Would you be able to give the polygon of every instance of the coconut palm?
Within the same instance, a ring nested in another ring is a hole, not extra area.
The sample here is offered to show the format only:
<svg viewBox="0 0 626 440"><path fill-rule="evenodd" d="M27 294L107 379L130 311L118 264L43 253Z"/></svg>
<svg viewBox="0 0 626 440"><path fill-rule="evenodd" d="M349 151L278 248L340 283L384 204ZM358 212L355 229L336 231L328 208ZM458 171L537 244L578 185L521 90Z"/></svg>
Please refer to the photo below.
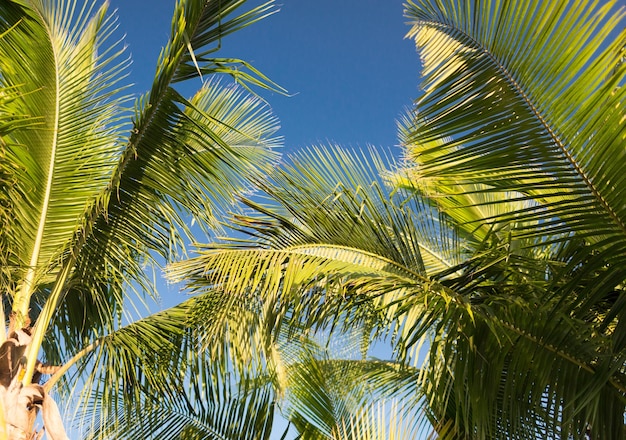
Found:
<svg viewBox="0 0 626 440"><path fill-rule="evenodd" d="M618 182L622 174L616 166L624 155L624 69L622 61L626 33L623 28L624 9L613 2L530 2L500 5L477 1L461 13L450 4L410 3L407 12L413 24L410 34L420 48L424 67L424 94L417 104L417 113L405 134L409 157L417 164L409 181L422 183L423 192L441 210L469 230L485 229L488 249L453 286L466 292L499 322L466 340L480 345L460 344L464 338L445 341L442 348L455 356L446 361L455 367L449 391L439 390L435 394L451 395L465 436L476 434L489 437L503 431L503 436L590 436L594 438L624 438L624 349L621 332L624 270L620 213L623 208ZM474 291L478 277L490 283ZM474 399L482 392L491 398Z"/></svg>
<svg viewBox="0 0 626 440"><path fill-rule="evenodd" d="M294 158L294 162L258 185L267 195L266 201L244 200L251 212L234 220L251 240L217 244L201 250L197 258L173 266L176 279L189 278L195 288L221 291L230 296L251 295L263 304L262 322L275 332L285 326L297 332L303 329L343 331L360 328L365 339L388 336L394 348L395 362L416 368L407 380L397 376L383 379L385 392L402 389L404 405L420 408L440 438L460 439L481 438L625 438L626 360L624 304L626 222L623 174L626 132L625 116L624 9L614 2L520 0L515 2L422 0L408 3L406 11L424 68L422 91L414 110L400 125L406 160L401 166L382 167L380 157L355 154L332 148L315 149ZM421 363L419 347L423 341L427 354Z"/></svg>
<svg viewBox="0 0 626 440"><path fill-rule="evenodd" d="M2 320L7 327L0 326L0 439L34 438L36 415L40 408L48 439L67 438L51 393L55 389L63 400L71 389L84 387L86 393L77 405L93 417L82 420L97 435L103 435L113 414L121 418L170 395L177 399L180 417L171 434L195 428L192 423L182 423L184 413L199 421L238 403L239 410L271 414L271 399L259 386L246 393L243 379L237 387L225 382L219 388L200 391L199 400L190 400L188 374L203 365L207 353L195 345L200 334L188 310L202 305L192 301L138 320L131 311L157 290L147 267L180 258L191 236L190 220L206 229L215 226L220 211L231 206L232 195L245 187L246 178L265 169L274 161L277 123L262 101L234 84L222 85L212 77L223 73L241 84L273 86L258 72L244 61L216 56L223 38L273 12L271 1L240 13L244 0L203 1L181 0L175 3L171 36L160 55L152 88L129 109L124 89L129 61L116 37L116 22L107 12L107 5L69 0L8 0L0 3L0 192ZM234 428L229 420L214 419L205 425L236 438L266 437L260 426L268 422L251 416ZM196 95L188 99L177 92L177 84L200 77L204 80ZM141 424L143 437L159 432L160 425ZM40 385L41 374L51 376Z"/></svg>
<svg viewBox="0 0 626 440"><path fill-rule="evenodd" d="M296 154L291 165L284 165L258 184L268 199L242 199L251 211L233 218L232 227L250 237L247 241L237 234L235 238L200 248L198 257L171 265L170 276L176 281L187 281L198 298L213 293L222 296L222 304L229 314L229 326L218 323L219 328L231 327L233 322L244 328L266 333L276 350L268 374L274 375L283 414L305 438L355 439L381 433L377 408L400 398L395 423L412 429L391 438L413 438L419 430L420 419L415 415L425 402L415 384L423 373L417 368L420 352L413 343L405 340L411 336L407 323L419 316L417 304L407 312L402 305L407 298L429 303L429 313L420 317L424 323L435 323L450 297L444 295L431 298L424 292L430 276L457 264L466 250L456 244L457 237L444 217L439 218L434 210L417 198L408 199L406 193L396 192L383 179L385 159L374 152L369 155L333 147L320 147ZM311 357L311 351L298 341L320 333L331 340L351 335L349 356L320 355ZM395 357L386 361L366 358L372 340L390 336L398 343ZM259 304L256 313L246 314L235 312L237 304ZM234 346L249 346L231 332L226 339ZM262 347L255 351L270 359L269 349Z"/></svg>

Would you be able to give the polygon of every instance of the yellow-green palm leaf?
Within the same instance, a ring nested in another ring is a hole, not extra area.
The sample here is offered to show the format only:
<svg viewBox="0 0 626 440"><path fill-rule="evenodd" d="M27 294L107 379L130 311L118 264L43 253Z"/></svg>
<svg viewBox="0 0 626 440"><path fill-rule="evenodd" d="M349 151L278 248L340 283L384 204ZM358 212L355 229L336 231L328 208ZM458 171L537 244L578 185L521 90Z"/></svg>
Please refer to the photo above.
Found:
<svg viewBox="0 0 626 440"><path fill-rule="evenodd" d="M206 229L216 226L221 211L232 207L233 195L247 187L249 180L265 171L275 160L277 122L261 99L250 95L239 85L223 84L209 77L215 74L231 75L238 83L274 87L258 72L244 61L211 57L225 36L260 19L274 10L271 1L238 14L244 0L213 2L186 0L175 3L171 38L161 54L151 92L137 100L134 113L124 106L123 83L127 61L116 42L116 22L94 1L81 3L73 0L12 0L0 3L0 183L4 192L0 198L0 224L6 225L0 240L1 284L3 296L2 319L13 330L31 331L29 318L33 318L32 340L24 352L25 370L17 377L17 370L9 372L26 387L37 378L34 371L42 355L49 363L80 363L84 355L135 318L124 309L145 292L156 296L156 287L145 267L161 258L170 261L182 255L191 235L190 223L199 222ZM203 76L202 88L191 98L185 98L173 87L177 82ZM118 396L117 406L134 401L128 395L107 389L98 397L104 409ZM175 315L156 316L161 329L184 331L168 322ZM138 381L132 392L145 398L149 387ZM150 351L163 340L147 339L142 350ZM166 392L170 381L156 383L157 392ZM106 372L97 370L94 377L106 377ZM0 343L4 342L8 334L1 332ZM198 354L190 359L200 366ZM139 360L128 369L141 368ZM120 374L129 371L120 364ZM59 384L57 376L49 385ZM96 362L87 365L105 368Z"/></svg>
<svg viewBox="0 0 626 440"><path fill-rule="evenodd" d="M621 164L626 130L623 119L624 65L618 67L626 37L620 26L624 11L618 11L616 2L549 2L528 0L521 2L472 1L468 3L423 1L408 3L407 14L413 26L408 35L416 40L424 66L423 96L417 102L418 117L407 139L410 157L419 164L419 172L423 177L487 185L495 190L520 193L520 199L534 200L539 206L524 215L525 219L539 221L521 227L522 231L542 236L572 231L595 242L607 240L622 243L626 234Z"/></svg>

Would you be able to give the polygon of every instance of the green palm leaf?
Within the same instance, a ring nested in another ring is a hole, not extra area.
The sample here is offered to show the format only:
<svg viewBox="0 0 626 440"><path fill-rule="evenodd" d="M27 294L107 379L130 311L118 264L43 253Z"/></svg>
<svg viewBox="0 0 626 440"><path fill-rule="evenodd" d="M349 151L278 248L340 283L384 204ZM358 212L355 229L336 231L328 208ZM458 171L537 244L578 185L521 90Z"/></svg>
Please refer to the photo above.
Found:
<svg viewBox="0 0 626 440"><path fill-rule="evenodd" d="M16 296L16 312L24 313L28 308L28 298L36 283L52 281L56 273L49 268L65 249L85 208L111 178L116 154L120 151L120 98L113 97L117 92L115 85L124 71L115 48L98 53L95 48L102 45L114 28L115 23L105 17L105 8L99 9L92 19L86 19L93 11L88 9L71 24L69 14L57 14L55 20L45 21L42 16L53 16L53 5L49 2L34 2L27 7L14 2L5 2L0 13L3 17L2 30L8 32L0 42L3 87L13 88L19 93L13 105L36 123L10 133L5 138L7 153L18 161L13 165L22 170L12 189L15 202L13 206L14 232L2 253L10 256L9 265L14 268L9 286L16 286L11 294ZM26 62L23 57L24 52L34 54ZM87 177L84 182L77 178L77 172Z"/></svg>
<svg viewBox="0 0 626 440"><path fill-rule="evenodd" d="M617 66L626 35L617 29L624 12L614 12L615 2L608 2L600 7L589 2L541 2L532 0L520 3L470 2L462 12L454 2L439 4L427 1L410 3L406 12L414 25L409 34L419 46L424 66L424 94L417 103L419 117L409 138L411 155L420 165L420 175L453 178L460 182L485 184L497 190L521 192L526 198L539 202L541 206L524 217L541 222L539 228L532 224L521 231L535 235L574 231L597 242L609 237L622 243L624 236L623 194L618 190L622 175L618 162L623 153L624 123L620 104L624 99L623 79L625 71L619 67L614 75L607 76L606 66Z"/></svg>
<svg viewBox="0 0 626 440"><path fill-rule="evenodd" d="M351 331L355 328L362 329L368 348L370 336L392 335L398 343L398 353L408 358L416 355L407 353L441 320L454 321L455 317L468 318L469 303L460 295L432 281L429 277L456 272L456 263L466 251L455 244L459 236L450 231L446 217L439 218L430 206L412 198L407 200L400 192L392 193L384 183L376 166L380 160L376 155L370 160L360 154L334 149L316 149L295 157L293 166L278 170L269 179L259 183L267 195L266 204L245 200L252 212L235 218L239 230L249 234L253 239L234 239L202 248L198 257L171 265L169 274L173 281L186 281L193 291L202 295L207 291L223 291L225 308L232 307L231 298L240 298L250 303L256 302L263 306L254 317L271 332L289 328L296 334L304 329ZM306 413L324 405L321 396L311 395L298 411L302 418L293 423L309 435L329 435L328 425L322 429L326 434L319 433L321 422L332 418L326 413ZM402 301L411 297L411 307L403 308ZM421 259L425 248L431 249L427 259ZM318 384L307 388L313 393L319 391ZM423 264L429 259L438 263ZM235 339L234 346L242 343Z"/></svg>
<svg viewBox="0 0 626 440"><path fill-rule="evenodd" d="M373 403L362 412L349 420L342 423L333 436L333 440L378 440L382 439L391 440L411 440L419 438L419 427L415 426L415 422L404 415L398 408L397 401L385 402L381 401L376 404Z"/></svg>
<svg viewBox="0 0 626 440"><path fill-rule="evenodd" d="M462 270L441 280L444 285L471 300L473 318L462 313L453 320L446 316L438 323L430 360L446 359L423 370L433 373L424 383L440 416L434 418L455 435L532 438L552 435L583 435L589 423L594 437L623 437L623 346L623 297L624 225L621 161L625 137L622 50L626 37L622 24L625 11L613 2L466 2L416 2L406 7L413 26L409 35L416 40L425 68L424 91L411 122L405 124L404 141L412 164L403 186L428 199L481 244ZM611 402L612 411L601 411L602 402ZM416 337L423 335L423 326L415 325Z"/></svg>
<svg viewBox="0 0 626 440"><path fill-rule="evenodd" d="M257 310L246 302L236 302L210 291L204 295L192 298L174 307L139 320L95 341L63 368L68 370L74 362L80 362L80 368L68 379L70 383L80 382L83 389L79 401L83 409L78 415L81 425L88 428L90 438L133 438L143 432L167 435L173 438L269 438L274 410L275 394L273 390L272 371L267 363L264 327L245 320ZM65 371L59 371L45 386L52 387Z"/></svg>
<svg viewBox="0 0 626 440"><path fill-rule="evenodd" d="M383 302L390 301L406 289L420 291L428 283L427 272L434 274L442 267L449 271L463 250L453 244L457 238L446 226L432 219L432 208L410 200L403 206L404 199L400 194L392 195L372 166L362 156L337 149L313 150L297 158L293 168L276 171L272 179L260 184L274 203L265 205L246 200L247 205L257 211L258 215L236 217L239 228L259 241L239 239L201 249L200 256L171 266L169 275L173 281L187 281L194 290L221 289L229 294L240 295L244 292L260 296L267 305L265 318L279 329L284 316L321 324L342 321L334 314L348 304L362 304L349 313L350 318L339 329L378 318L371 297L381 296ZM422 259L422 251L426 248L428 259ZM351 302L346 302L346 295L354 296ZM374 156L372 163L380 160Z"/></svg>
<svg viewBox="0 0 626 440"><path fill-rule="evenodd" d="M68 298L57 315L68 332L62 340L79 344L90 339L89 332L112 328L124 287L136 283L150 291L142 266L153 250L170 259L182 248L184 236L189 230L180 213L187 211L206 224L213 224L219 206L230 206L232 194L242 189L246 178L274 159L276 123L259 99L246 97L239 91L209 83L189 102L168 85L192 49L184 40L190 36L201 37L206 44L218 43L222 36L214 27L223 24L228 33L258 19L268 12L269 4L228 21L224 16L244 3L240 1L222 5L223 10L200 2L183 2L177 6L176 13L190 16L176 24L149 97L139 103L138 118L128 144L123 148L119 142L120 130L115 106L98 106L116 89L110 89L116 80L108 60L83 52L95 49L111 27L103 27L105 10L101 10L92 22L74 18L77 24L86 23L85 31L64 25L72 17L54 13L54 3L34 4L33 27L51 28L50 35L42 39L67 51L38 61L52 76L40 75L47 81L54 80L55 62L67 69L69 89L51 95L34 91L25 94L25 99L47 99L53 112L40 118L59 122L57 127L39 126L17 133L28 138L13 141L28 164L36 181L28 174L20 192L33 199L14 204L23 210L18 216L16 240L28 237L32 242L14 243L2 254L13 255L25 250L26 256L12 265L31 269L19 272L6 284L19 286L14 309L26 314L36 283L51 283L56 273L59 277L53 289L43 288L36 293L35 310L43 307L40 321L50 320L61 296ZM29 159L29 150L23 147L35 142L38 130L46 136L53 132L60 136L49 141L51 152ZM9 40L6 45L7 58L19 59L16 54L29 49ZM20 20L23 8L11 3L4 15ZM46 327L43 323L37 329L34 346L38 346ZM8 85L18 81L25 64L13 80L4 75ZM48 269L52 263L65 269L58 273ZM40 204L39 217L32 215L38 211L25 207ZM55 361L60 356L49 350L48 357ZM27 188L45 189L40 196ZM32 103L33 108L43 111L45 106ZM34 367L34 356L29 356L30 368ZM236 71L235 65L221 72ZM40 280L36 270L47 275ZM36 260L46 263L37 269ZM11 38L25 42L11 32ZM33 87L51 89L35 83ZM86 59L94 62L83 67ZM72 191L69 201L65 191ZM70 353L79 348L71 345Z"/></svg>
<svg viewBox="0 0 626 440"><path fill-rule="evenodd" d="M83 340L100 326L107 328L115 324L97 320L99 316L108 317L121 301L126 286L144 275L143 261L135 259L134 255L145 254L147 249L157 250L169 258L175 256L184 242L177 229L190 233L187 221L179 216L185 211L206 225L214 219L220 206L229 207L232 194L244 189L246 176L257 172L255 167L268 162L275 156L272 149L275 144L273 136L276 122L259 99L244 95L238 87L225 87L208 82L192 101L186 114L182 114L179 126L174 128L174 138L177 142L167 146L164 142L158 144L163 151L158 157L146 163L144 170L136 169L128 175L144 175L139 183L129 177L127 188L107 210L106 216L97 220L93 236L86 241L77 260L75 273L69 281L71 287L57 311L58 327L66 332L65 339L72 341ZM92 316L95 320L85 327L77 327L74 323L83 321L76 315L84 313L85 307L94 308ZM93 271L93 267L103 267L107 270ZM142 280L145 285L149 286L149 280Z"/></svg>
<svg viewBox="0 0 626 440"><path fill-rule="evenodd" d="M474 431L487 438L511 435L530 438L557 432L579 432L578 419L599 425L597 432L614 433L622 429L618 414L623 393L623 356L598 356L608 351L610 336L593 337L595 324L569 315L571 304L564 304L562 296L551 293L551 289L570 283L569 263L572 251L547 246L543 253L519 251L502 231L501 238L492 242L474 238L463 248L458 236L445 227L455 216L441 217L442 223L428 221L435 213L433 205L402 197L400 192L386 194L364 165L342 152L313 152L261 185L268 196L269 203L246 202L255 212L237 218L241 231L249 233L257 241L235 240L203 249L199 257L173 266L170 273L176 280L189 279L194 289L222 289L230 295L250 294L261 299L267 310L260 319L275 330L295 319L306 328L374 328L374 335L392 335L397 354L407 361L418 358L416 351L426 339L430 353L419 383L425 394L426 415L439 432L470 437ZM431 272L421 263L421 242L428 243L442 255L455 248L445 270ZM616 411L604 415L597 411L600 401L611 401ZM507 405L520 394L529 400L513 410ZM330 153L335 162L322 160ZM401 197L396 205L391 195ZM520 376L521 383L508 379ZM484 394L489 400L475 398Z"/></svg>
<svg viewBox="0 0 626 440"><path fill-rule="evenodd" d="M286 354L286 391L281 411L304 438L337 439L349 438L360 439L376 426L369 410L379 401L379 408L389 399L409 396L419 371L397 363L366 359L356 355L349 343L342 350L344 355L337 356L336 350L321 347L313 342L294 353ZM399 428L407 435L413 432L419 419L417 398L408 398L403 405L393 405L398 417L409 423L404 426L400 423L390 429ZM342 346L347 342L343 334L340 338ZM377 426L383 431L390 426ZM417 405L412 408L409 402Z"/></svg>
<svg viewBox="0 0 626 440"><path fill-rule="evenodd" d="M415 118L408 114L400 121L400 139L403 145L407 146L407 154L409 161L402 170L390 176L393 184L415 195L426 203L430 203L440 213L451 218L453 223L458 227L468 245L473 248L479 247L488 237L504 239L510 229L516 229L536 227L539 222L527 219L529 213L537 210L537 203L529 199L519 192L511 191L506 192L486 183L468 183L463 175L443 175L437 174L426 176L422 174L422 166L418 155L420 151L442 147L448 139L431 141L428 146L410 144L416 128ZM517 239L521 248L525 244L523 240Z"/></svg>
<svg viewBox="0 0 626 440"><path fill-rule="evenodd" d="M272 87L263 76L246 63L210 57L225 36L273 12L271 1L238 16L233 13L245 3L241 0L215 2L179 1L175 8L171 39L162 53L151 92L137 101L133 125L120 93L124 65L116 45L105 42L115 32L115 22L106 15L106 5L96 10L91 1L80 9L73 0L15 0L0 4L0 106L6 110L0 123L1 147L0 180L9 197L0 199L0 223L12 221L10 234L4 229L1 241L2 285L12 309L10 331L29 326L29 309L36 320L31 342L26 351L26 371L20 375L25 386L32 382L42 344L47 362L60 364L75 355L69 366L81 360L87 351L119 337L118 355L89 365L110 366L120 361L120 376L138 372L150 362L139 363L141 347L129 338L137 327L165 343L168 330L180 338L181 327L164 324L131 326L127 333L115 333L135 317L123 313L124 307L146 292L155 294L156 287L144 268L162 258L169 261L181 254L192 233L190 222L201 222L205 229L216 226L220 212L231 208L233 195L246 187L246 182L271 165L275 158L277 123L260 98L250 96L239 88L208 80L194 97L185 100L171 84L201 75L229 74L242 83ZM104 386L101 395L132 404L149 402L119 393L102 368L96 368L93 380ZM169 385L180 387L173 364L165 363L158 372L170 375L171 381L146 373L153 391L167 394ZM249 406L269 408L269 394L259 391ZM200 370L200 356L189 349L189 364Z"/></svg>

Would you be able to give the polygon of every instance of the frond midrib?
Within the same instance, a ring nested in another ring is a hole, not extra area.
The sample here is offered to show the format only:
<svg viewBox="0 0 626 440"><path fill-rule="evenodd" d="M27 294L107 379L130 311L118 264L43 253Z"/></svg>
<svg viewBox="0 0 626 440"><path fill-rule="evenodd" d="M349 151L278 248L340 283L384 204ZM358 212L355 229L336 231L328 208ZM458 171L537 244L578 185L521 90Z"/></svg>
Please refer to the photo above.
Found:
<svg viewBox="0 0 626 440"><path fill-rule="evenodd" d="M490 51L471 35L466 32L461 28L453 26L449 23L445 23L429 20L418 20L417 23L427 27L429 26L450 35L449 31L462 34L466 38L473 44L475 48L481 51L483 55L487 56L493 64L501 73L513 90L517 92L536 119L544 129L552 141L559 149L568 162L573 168L575 172L582 180L593 196L621 231L624 237L626 237L626 224L620 218L603 196L586 173L568 150L565 144L549 124L545 117L533 102L522 86L509 71L506 66L499 61Z"/></svg>
<svg viewBox="0 0 626 440"><path fill-rule="evenodd" d="M30 303L30 298L35 287L34 283L36 274L38 270L40 255L48 212L48 208L51 196L54 172L56 161L57 146L60 118L60 88L59 55L56 47L52 42L52 31L48 22L41 14L41 10L33 9L47 35L47 40L53 56L54 64L55 105L52 132L52 141L45 188L38 225L28 268L23 281L24 290L20 289L16 295L14 301L13 310L18 312L18 320L27 319ZM19 322L17 327L21 327L23 323Z"/></svg>
<svg viewBox="0 0 626 440"><path fill-rule="evenodd" d="M306 249L317 248L322 248L340 250L358 253L375 260L378 260L396 268L399 272L403 272L413 278L423 282L428 281L427 277L396 261L378 254L355 247L320 243L310 243L312 244L296 245L284 249L289 253L312 255L312 253L306 251Z"/></svg>
<svg viewBox="0 0 626 440"><path fill-rule="evenodd" d="M172 81L184 55L185 51L179 51L178 55L175 59L176 67L171 69L168 75L164 77L167 81L161 82L166 85L161 88L160 92L156 97L153 93L155 90L154 84L150 93L150 99L144 114L143 123L141 129L133 129L127 144L120 156L117 166L115 167L110 180L108 184L97 198L100 201L105 201L109 200L109 202L98 202L92 204L87 210L82 228L78 229L74 237L74 243L72 251L69 255L77 255L80 249L87 240L93 230L98 219L107 212L108 204L111 203L119 192L118 188L122 180L127 167L136 156L136 147L141 141L144 135L151 125L160 108ZM200 23L199 20L193 25L194 33ZM154 82L155 86L159 81Z"/></svg>

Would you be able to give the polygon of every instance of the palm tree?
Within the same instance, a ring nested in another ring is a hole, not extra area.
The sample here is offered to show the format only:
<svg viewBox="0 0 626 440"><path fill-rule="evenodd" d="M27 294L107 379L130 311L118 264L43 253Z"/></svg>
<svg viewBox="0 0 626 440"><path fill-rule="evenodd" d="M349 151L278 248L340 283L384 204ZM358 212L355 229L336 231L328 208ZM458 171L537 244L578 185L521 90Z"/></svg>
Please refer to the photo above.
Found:
<svg viewBox="0 0 626 440"><path fill-rule="evenodd" d="M465 435L473 433L489 437L498 432L513 433L521 438L546 435L624 438L625 353L621 333L624 269L622 214L618 165L624 153L624 68L621 63L626 35L623 28L624 10L611 1L599 6L591 2L526 2L496 7L488 2L475 2L465 14L455 14L449 3L435 9L429 2L409 4L408 15L414 24L410 33L422 51L425 92L405 136L409 155L416 163L411 181L425 182L424 189L436 206L467 229L485 228L486 252L452 285L482 305L498 324L480 330L480 346L456 344L449 362L460 369L453 374L456 419L463 420ZM472 397L489 390L494 402L472 402ZM480 289L472 287L481 276L489 283ZM441 347L450 351L449 340Z"/></svg>
<svg viewBox="0 0 626 440"><path fill-rule="evenodd" d="M172 273L177 280L188 279L195 290L221 293L228 298L254 297L262 306L255 322L278 334L286 327L294 332L361 330L364 340L387 336L394 347L394 363L413 368L408 375L388 376L379 371L372 377L389 396L401 391L405 408L420 408L440 439L626 438L626 324L624 283L626 279L626 206L622 171L625 156L626 120L623 110L626 78L624 12L615 2L521 0L516 2L423 0L407 3L406 12L424 66L422 93L414 109L400 125L406 160L400 165L385 166L378 155L363 155L334 148L319 148L300 155L265 182L258 182L267 200L244 199L251 212L233 219L239 231L249 234L250 240L219 243L200 250L199 257L173 266ZM421 363L419 346L423 343L427 354Z"/></svg>
<svg viewBox="0 0 626 440"><path fill-rule="evenodd" d="M199 301L192 301L138 320L129 312L148 296L156 296L155 284L145 267L179 259L191 237L190 218L206 229L216 226L220 211L230 208L233 194L244 188L247 178L268 168L276 158L276 120L261 101L236 85L223 85L210 78L225 73L242 85L274 86L245 61L215 56L223 38L275 11L271 1L239 13L244 0L179 0L175 5L170 39L160 55L152 88L129 110L124 92L128 61L119 42L114 41L117 24L107 13L107 5L71 0L9 0L0 2L0 207L1 314L4 325L0 330L0 439L33 438L39 407L49 439L67 438L56 404L49 393L54 389L65 399L72 388L84 386L83 398L77 404L92 418L82 419L94 436L105 435L108 421L157 404L160 397L176 396L180 417L170 434L195 428L193 424L180 422L186 413L196 420L234 405L260 417L248 417L233 428L228 420L212 419L206 426L228 432L231 438L253 438L247 431L261 438L272 406L266 392L257 386L251 393L225 382L220 388L202 390L204 400L191 403L182 388L189 386L188 374L203 365L206 353L194 346L200 334L187 317ZM202 76L204 85L188 100L175 89L178 83ZM162 426L141 424L144 436L159 432ZM52 375L41 386L40 375Z"/></svg>
<svg viewBox="0 0 626 440"><path fill-rule="evenodd" d="M425 403L416 385L423 372L418 368L419 350L410 340L408 323L420 316L417 302L429 302L429 313L422 316L423 324L435 323L449 298L429 297L423 287L431 282L429 276L456 265L465 251L454 243L455 236L443 232L447 219L439 219L429 205L394 190L384 180L386 159L373 152L369 155L343 150L337 147L320 147L296 154L291 165L284 165L258 184L268 199L242 199L251 211L233 218L233 227L251 238L246 242L239 233L232 240L208 245L200 249L198 257L173 264L169 272L174 281L186 281L198 298L208 295L218 296L228 320L210 320L219 328L242 328L265 334L269 342L253 351L269 361L267 375L273 375L283 414L306 439L357 439L380 434L379 410L385 414L385 402L396 402L395 423L409 428L392 438L412 438L419 431L420 419L416 416ZM302 345L303 338L320 337L323 344L335 337L342 341L351 334L346 354L320 353ZM397 343L396 356L389 360L366 359L371 340L390 335ZM232 346L250 346L236 331L219 336ZM257 304L256 313L241 312L239 304ZM412 306L406 309L409 298Z"/></svg>

